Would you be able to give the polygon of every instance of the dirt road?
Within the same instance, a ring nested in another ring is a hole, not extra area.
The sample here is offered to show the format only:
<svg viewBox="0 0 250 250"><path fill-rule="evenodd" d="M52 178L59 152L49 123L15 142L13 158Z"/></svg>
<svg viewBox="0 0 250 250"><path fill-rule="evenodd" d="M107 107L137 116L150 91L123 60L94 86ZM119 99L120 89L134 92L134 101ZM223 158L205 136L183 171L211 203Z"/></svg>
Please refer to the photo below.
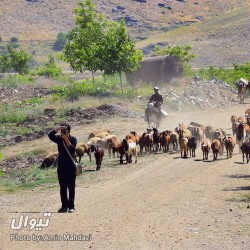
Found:
<svg viewBox="0 0 250 250"><path fill-rule="evenodd" d="M173 154L167 153L140 157L137 164L119 165L117 159L113 159L112 164L104 165L100 172L87 172L77 179L76 200L76 212L71 214L61 214L55 213L60 205L59 191L57 187L43 189L39 188L29 191L24 191L13 194L2 194L0 198L1 208L0 249L124 249L246 249L250 249L250 228L249 203L244 201L244 195L249 195L249 189L250 169L249 164L242 164L242 157L236 145L232 159L226 159L225 154L219 157L219 161L213 162L211 153L207 162L202 161L201 151L197 150L197 158L181 159L179 153ZM180 122L188 123L194 121L217 127L230 128L230 116L234 114L243 115L247 105L243 105L239 108L224 110L197 111L182 113L170 113L169 119L163 122L162 129L173 128ZM21 215L28 215L29 219L34 218L38 219L43 218L44 211L52 211L48 226L39 231L29 229L29 225L18 230L11 229L11 222L14 217L18 222ZM142 132L141 119L121 119L105 121L103 125L115 127L120 136L133 129ZM78 137L85 137L93 124L83 128L76 128L75 133ZM77 236L78 240L68 240ZM26 237L26 241L20 241L22 237ZM96 128L102 124L95 124ZM49 242L48 237L54 239ZM40 142L47 139L43 138Z"/></svg>

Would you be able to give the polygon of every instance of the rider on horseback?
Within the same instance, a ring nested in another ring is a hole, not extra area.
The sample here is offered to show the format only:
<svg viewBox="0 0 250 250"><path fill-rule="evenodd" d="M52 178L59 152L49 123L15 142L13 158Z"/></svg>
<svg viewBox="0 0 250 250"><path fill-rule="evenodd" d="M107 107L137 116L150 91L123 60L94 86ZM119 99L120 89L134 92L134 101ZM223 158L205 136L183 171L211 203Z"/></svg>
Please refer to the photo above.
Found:
<svg viewBox="0 0 250 250"><path fill-rule="evenodd" d="M155 93L151 96L149 101L148 104L150 103L154 103L153 104L155 108L157 113L159 113L159 117L163 116L162 115L161 105L162 105L164 101L163 100L162 94L161 96L159 93L159 87L154 87L154 91Z"/></svg>
<svg viewBox="0 0 250 250"><path fill-rule="evenodd" d="M163 103L163 98L159 93L159 89L158 87L154 87L154 92L155 92L150 98L149 103L154 103L154 106L158 108L160 112L161 106Z"/></svg>
<svg viewBox="0 0 250 250"><path fill-rule="evenodd" d="M154 87L154 91L155 93L151 96L146 109L145 112L144 120L148 122L150 127L150 117L153 113L157 118L157 122L158 124L161 122L162 118L166 117L168 115L161 107L164 101L163 102L163 98L159 93L159 89L158 87Z"/></svg>

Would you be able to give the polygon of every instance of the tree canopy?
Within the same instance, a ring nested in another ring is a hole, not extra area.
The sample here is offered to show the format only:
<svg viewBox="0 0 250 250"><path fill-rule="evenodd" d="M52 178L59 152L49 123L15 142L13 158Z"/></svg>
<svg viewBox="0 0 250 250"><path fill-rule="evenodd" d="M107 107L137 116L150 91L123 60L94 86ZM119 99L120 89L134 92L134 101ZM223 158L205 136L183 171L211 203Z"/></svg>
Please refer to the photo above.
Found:
<svg viewBox="0 0 250 250"><path fill-rule="evenodd" d="M179 45L175 46L168 46L162 49L159 46L155 46L151 54L155 56L156 55L172 55L176 56L181 59L181 60L183 63L188 62L194 58L197 57L196 54L190 53L191 49L192 49L192 45L188 44L187 44L183 46Z"/></svg>
<svg viewBox="0 0 250 250"><path fill-rule="evenodd" d="M64 51L61 55L61 59L69 63L73 70L82 72L87 70L92 72L94 81L94 75L93 73L99 70L103 72L107 75L121 74L121 72L130 72L136 70L139 66L139 61L142 60L142 52L135 49L134 43L127 33L124 20L120 23L108 21L100 14L95 11L95 6L92 2L92 0L85 0L80 2L78 8L75 9L76 19L76 27L69 32L68 40L64 47Z"/></svg>
<svg viewBox="0 0 250 250"><path fill-rule="evenodd" d="M33 59L31 55L27 54L24 50L20 50L14 49L10 44L6 46L7 50L6 54L0 56L0 73L9 73L12 71L13 71L20 74L27 74L29 71L29 66Z"/></svg>

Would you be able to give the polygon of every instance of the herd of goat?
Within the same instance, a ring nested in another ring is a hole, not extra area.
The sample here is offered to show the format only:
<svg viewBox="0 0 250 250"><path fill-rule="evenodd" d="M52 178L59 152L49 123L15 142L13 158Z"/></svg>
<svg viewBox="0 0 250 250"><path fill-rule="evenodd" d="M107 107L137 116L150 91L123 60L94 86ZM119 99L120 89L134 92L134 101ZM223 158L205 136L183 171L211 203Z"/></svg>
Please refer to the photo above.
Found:
<svg viewBox="0 0 250 250"><path fill-rule="evenodd" d="M199 146L203 153L203 160L208 160L209 151L212 150L213 156L213 160L217 160L218 154L222 155L225 149L227 153L227 158L231 158L236 144L239 144L239 149L243 155L243 163L245 155L248 164L250 153L250 109L247 109L245 113L245 120L243 116L236 117L235 115L231 115L232 129L232 134L227 134L225 129L214 129L210 126L205 126L195 122L191 122L188 126L181 124L173 130L167 130L159 132L157 128L147 129L147 131L140 136L134 131L129 132L122 140L116 135L109 130L93 131L89 134L87 143L82 142L78 143L75 149L76 154L75 156L78 162L81 162L81 158L87 153L91 162L91 152L93 152L96 160L96 170L100 170L105 150L107 150L109 157L117 155L120 159L120 164L127 163L132 163L132 156L136 164L138 154L143 155L143 151L146 154L156 153L161 150L164 153L170 150L175 151L180 151L181 157L186 158L190 152L190 157L195 157L195 151ZM53 153L45 158L40 168L46 168L55 165L58 153Z"/></svg>

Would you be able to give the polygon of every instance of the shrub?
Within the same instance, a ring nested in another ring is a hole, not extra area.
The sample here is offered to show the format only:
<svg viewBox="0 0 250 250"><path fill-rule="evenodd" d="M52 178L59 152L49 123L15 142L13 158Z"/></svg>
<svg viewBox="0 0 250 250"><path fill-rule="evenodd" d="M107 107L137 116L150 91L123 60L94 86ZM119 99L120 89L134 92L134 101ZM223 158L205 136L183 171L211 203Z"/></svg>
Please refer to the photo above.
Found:
<svg viewBox="0 0 250 250"><path fill-rule="evenodd" d="M59 34L58 32L57 38L53 46L53 50L59 51L63 49L65 44L66 44L67 40L67 34L66 34L62 32L60 32Z"/></svg>
<svg viewBox="0 0 250 250"><path fill-rule="evenodd" d="M49 55L49 60L44 66L40 68L41 67L35 67L34 71L31 73L40 76L44 76L54 78L56 78L62 75L62 69L58 66L56 64L53 56L51 55Z"/></svg>
<svg viewBox="0 0 250 250"><path fill-rule="evenodd" d="M191 71L189 67L185 68L184 69L184 75L192 77L196 75L198 75L204 79L204 80L208 80L215 79L223 81L231 85L231 86L235 86L235 84L241 77L244 78L249 79L250 73L250 63L247 63L242 65L236 64L232 65L235 67L233 69L217 68L213 66L207 69L200 69L197 71Z"/></svg>
<svg viewBox="0 0 250 250"><path fill-rule="evenodd" d="M17 37L11 37L10 40L11 43L18 43L19 41Z"/></svg>

